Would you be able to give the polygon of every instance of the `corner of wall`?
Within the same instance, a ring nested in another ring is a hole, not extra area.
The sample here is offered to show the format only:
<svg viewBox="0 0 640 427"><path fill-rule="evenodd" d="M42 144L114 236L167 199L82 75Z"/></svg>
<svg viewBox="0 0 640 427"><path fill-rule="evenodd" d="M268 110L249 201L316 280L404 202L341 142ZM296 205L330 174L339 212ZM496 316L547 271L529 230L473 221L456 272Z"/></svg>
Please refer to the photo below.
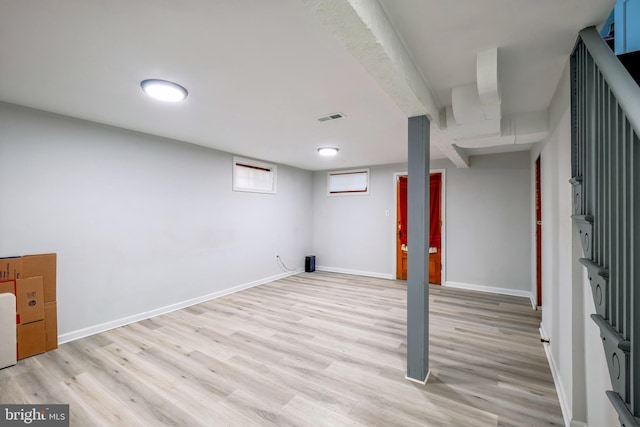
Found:
<svg viewBox="0 0 640 427"><path fill-rule="evenodd" d="M539 331L540 333L541 340L546 341L543 345L544 349L549 365L558 397L564 421L566 426L570 425L571 421L571 408L568 402L568 398L561 381L557 365L554 359L549 336L545 330L543 322L541 322Z"/></svg>

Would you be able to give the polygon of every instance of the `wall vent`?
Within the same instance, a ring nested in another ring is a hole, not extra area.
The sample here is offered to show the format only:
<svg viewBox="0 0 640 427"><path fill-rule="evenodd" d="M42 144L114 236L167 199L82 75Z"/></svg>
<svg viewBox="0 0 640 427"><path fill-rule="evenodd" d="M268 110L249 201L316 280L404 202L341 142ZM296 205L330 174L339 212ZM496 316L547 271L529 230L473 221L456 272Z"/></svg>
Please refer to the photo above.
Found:
<svg viewBox="0 0 640 427"><path fill-rule="evenodd" d="M318 118L318 121L323 122L334 120L346 117L347 116L342 113L338 113L332 113Z"/></svg>

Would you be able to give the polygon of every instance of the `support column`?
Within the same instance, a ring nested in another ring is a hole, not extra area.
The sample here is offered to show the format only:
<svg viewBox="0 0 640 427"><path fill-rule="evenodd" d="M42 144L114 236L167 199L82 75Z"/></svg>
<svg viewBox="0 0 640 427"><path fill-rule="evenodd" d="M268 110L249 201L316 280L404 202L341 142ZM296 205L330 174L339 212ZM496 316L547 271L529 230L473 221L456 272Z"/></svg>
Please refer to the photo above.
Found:
<svg viewBox="0 0 640 427"><path fill-rule="evenodd" d="M429 338L428 254L429 238L429 189L430 179L429 170L430 122L426 116L409 117L408 124L408 255L407 290L407 379L425 384L429 374L428 354Z"/></svg>

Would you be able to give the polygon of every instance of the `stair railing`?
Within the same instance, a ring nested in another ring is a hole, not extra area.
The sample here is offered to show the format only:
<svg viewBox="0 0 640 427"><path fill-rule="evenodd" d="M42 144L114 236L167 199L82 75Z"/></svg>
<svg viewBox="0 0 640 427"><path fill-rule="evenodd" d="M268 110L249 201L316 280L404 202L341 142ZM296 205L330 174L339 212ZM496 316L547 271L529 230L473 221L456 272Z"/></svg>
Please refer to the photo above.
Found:
<svg viewBox="0 0 640 427"><path fill-rule="evenodd" d="M599 327L613 389L606 394L617 412L623 427L640 426L640 140L640 88L603 40L595 28L591 27L581 31L571 58L572 157L573 211L572 217L580 235L584 256L579 261L586 267L596 310L591 316Z"/></svg>

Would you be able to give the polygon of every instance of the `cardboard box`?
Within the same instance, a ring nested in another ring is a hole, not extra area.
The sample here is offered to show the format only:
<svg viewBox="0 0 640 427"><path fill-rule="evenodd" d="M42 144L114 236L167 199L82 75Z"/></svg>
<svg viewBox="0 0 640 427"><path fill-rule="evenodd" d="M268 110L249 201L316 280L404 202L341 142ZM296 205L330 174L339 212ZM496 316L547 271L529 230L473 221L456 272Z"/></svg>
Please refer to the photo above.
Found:
<svg viewBox="0 0 640 427"><path fill-rule="evenodd" d="M14 280L22 278L22 273L23 265L21 257L11 257L7 258L0 258L0 281Z"/></svg>
<svg viewBox="0 0 640 427"><path fill-rule="evenodd" d="M25 324L41 320L44 320L44 302L43 281L42 277L34 277L26 279L19 279L15 281L16 285L17 312L18 324Z"/></svg>
<svg viewBox="0 0 640 427"><path fill-rule="evenodd" d="M15 279L10 281L0 282L0 294L7 293L13 294L14 296L14 301L16 301L15 308L14 306L14 310L17 314L17 301L15 298L16 283ZM16 313L15 323L18 324L18 319Z"/></svg>
<svg viewBox="0 0 640 427"><path fill-rule="evenodd" d="M15 295L15 280L11 280L9 281L0 281L0 294L3 293L11 293Z"/></svg>
<svg viewBox="0 0 640 427"><path fill-rule="evenodd" d="M18 325L17 328L17 359L20 360L46 351L46 336L44 320L39 320L41 321Z"/></svg>
<svg viewBox="0 0 640 427"><path fill-rule="evenodd" d="M43 278L44 294L44 303L56 301L56 270L57 256L54 252L53 254L27 255L22 257L22 278L36 277L40 276Z"/></svg>
<svg viewBox="0 0 640 427"><path fill-rule="evenodd" d="M57 304L54 300L54 302L45 303L45 316L44 320L45 324L46 340L46 351L49 351L58 348L58 340L57 317Z"/></svg>

